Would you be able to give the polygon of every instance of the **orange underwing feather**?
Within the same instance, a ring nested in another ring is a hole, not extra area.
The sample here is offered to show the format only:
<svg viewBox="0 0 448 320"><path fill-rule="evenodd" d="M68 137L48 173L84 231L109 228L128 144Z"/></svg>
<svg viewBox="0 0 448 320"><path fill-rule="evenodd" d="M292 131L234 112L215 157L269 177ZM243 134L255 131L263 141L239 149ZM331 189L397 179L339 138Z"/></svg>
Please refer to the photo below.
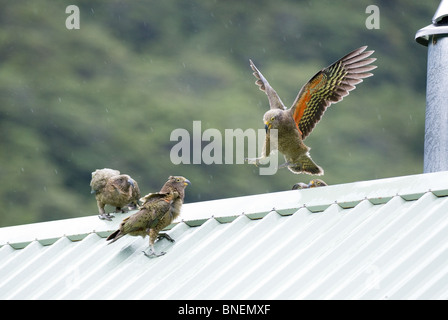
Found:
<svg viewBox="0 0 448 320"><path fill-rule="evenodd" d="M307 137L321 118L326 109L333 103L339 102L365 78L373 75L370 71L377 67L370 64L377 59L373 58L367 58L375 51L364 51L368 47L364 46L351 52L334 63L320 71L309 80L301 89L290 110L303 139Z"/></svg>

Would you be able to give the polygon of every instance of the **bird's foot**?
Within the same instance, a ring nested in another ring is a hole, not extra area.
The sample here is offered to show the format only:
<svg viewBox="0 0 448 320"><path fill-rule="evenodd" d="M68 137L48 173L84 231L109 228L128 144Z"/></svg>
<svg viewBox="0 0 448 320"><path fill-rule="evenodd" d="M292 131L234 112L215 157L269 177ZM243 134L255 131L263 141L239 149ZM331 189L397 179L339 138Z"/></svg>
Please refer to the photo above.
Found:
<svg viewBox="0 0 448 320"><path fill-rule="evenodd" d="M142 251L145 256L149 258L155 258L166 254L166 252L163 252L163 251L159 253L156 253L154 250L150 249L149 250L148 254L146 251Z"/></svg>
<svg viewBox="0 0 448 320"><path fill-rule="evenodd" d="M171 242L175 242L175 240L170 236L166 233L159 233L158 238L157 236L157 240L159 240L163 238L164 238Z"/></svg>
<svg viewBox="0 0 448 320"><path fill-rule="evenodd" d="M268 167L269 165L269 158L263 157L259 158L245 158L245 161L249 164L253 164L257 167Z"/></svg>
<svg viewBox="0 0 448 320"><path fill-rule="evenodd" d="M279 168L277 169L286 168L291 165L289 162L286 162L284 163L277 167Z"/></svg>
<svg viewBox="0 0 448 320"><path fill-rule="evenodd" d="M245 158L245 161L249 164L253 164L258 167L260 164L260 158Z"/></svg>
<svg viewBox="0 0 448 320"><path fill-rule="evenodd" d="M98 218L102 220L105 220L112 221L112 217L113 219L114 217L115 216L109 213L104 213L99 215L98 214Z"/></svg>

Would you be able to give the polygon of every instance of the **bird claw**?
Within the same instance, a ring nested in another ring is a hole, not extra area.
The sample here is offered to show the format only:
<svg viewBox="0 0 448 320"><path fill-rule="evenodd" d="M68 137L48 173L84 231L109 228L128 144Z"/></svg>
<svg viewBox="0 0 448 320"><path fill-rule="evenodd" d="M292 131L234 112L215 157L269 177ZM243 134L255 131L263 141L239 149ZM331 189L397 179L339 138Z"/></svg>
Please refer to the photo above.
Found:
<svg viewBox="0 0 448 320"><path fill-rule="evenodd" d="M284 163L279 166L278 165L278 169L285 168L291 165L289 162L286 162Z"/></svg>
<svg viewBox="0 0 448 320"><path fill-rule="evenodd" d="M107 213L102 214L98 215L98 218L102 220L105 220L112 221L112 218L114 218L114 215Z"/></svg>
<svg viewBox="0 0 448 320"><path fill-rule="evenodd" d="M149 258L152 258L159 257L166 254L166 252L163 252L163 251L159 253L157 253L151 249L150 249L148 254L146 251L142 251L145 256Z"/></svg>
<svg viewBox="0 0 448 320"><path fill-rule="evenodd" d="M260 162L258 158L245 158L245 161L249 164L253 164L258 167L260 164Z"/></svg>
<svg viewBox="0 0 448 320"><path fill-rule="evenodd" d="M245 162L246 160L248 164L252 164L256 166L257 167L267 167L269 162L262 162L262 160L267 161L268 161L267 158L263 158L264 157L260 158L245 158Z"/></svg>
<svg viewBox="0 0 448 320"><path fill-rule="evenodd" d="M171 242L175 242L175 241L172 237L165 233L159 233L158 238L157 236L157 240L159 240L163 238L164 238Z"/></svg>

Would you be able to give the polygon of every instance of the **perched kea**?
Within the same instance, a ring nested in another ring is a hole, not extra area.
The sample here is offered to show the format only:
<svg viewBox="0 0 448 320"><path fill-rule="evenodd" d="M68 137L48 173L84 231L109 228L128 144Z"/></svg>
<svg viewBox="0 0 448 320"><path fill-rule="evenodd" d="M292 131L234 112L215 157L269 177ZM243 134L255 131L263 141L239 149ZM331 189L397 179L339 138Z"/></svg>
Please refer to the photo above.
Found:
<svg viewBox="0 0 448 320"><path fill-rule="evenodd" d="M373 75L370 71L377 67L370 64L377 59L368 57L375 51L365 51L368 46L363 46L349 53L315 75L302 87L290 109L286 108L280 98L251 60L250 65L257 80L256 83L261 91L266 93L271 109L265 113L263 120L265 124L266 136L262 156L254 159L247 159L249 163L258 165L271 154L271 151L277 150L283 154L286 162L278 167L286 167L295 174L303 173L315 175L321 175L325 172L311 158L309 152L310 148L302 142L312 131L315 126L320 120L326 109L333 103L339 102L364 79ZM271 137L272 129L276 129L277 139Z"/></svg>
<svg viewBox="0 0 448 320"><path fill-rule="evenodd" d="M327 186L327 185L323 180L319 179L313 179L307 184L300 182L295 184L292 188L292 190L301 189L314 188L318 187Z"/></svg>
<svg viewBox="0 0 448 320"><path fill-rule="evenodd" d="M114 216L105 212L105 205L107 204L115 207L117 212L124 212L123 207L129 205L136 207L138 206L138 200L140 196L140 191L137 182L128 175L122 174L117 170L105 168L103 169L98 169L92 173L92 179L90 183L91 189L95 196L100 215L99 216L100 219L105 219L110 220Z"/></svg>
<svg viewBox="0 0 448 320"><path fill-rule="evenodd" d="M149 235L149 253L143 252L147 257L158 256L165 254L164 252L156 253L154 249L154 244L158 237L164 237L173 242L174 240L167 234L159 234L159 232L169 225L175 219L179 216L181 207L184 199L186 186L191 184L189 180L180 176L171 176L158 193L151 193L139 200L143 202L138 212L124 219L120 224L119 229L112 233L106 240L112 240L109 244L114 242L127 234L133 236L142 236L143 238Z"/></svg>

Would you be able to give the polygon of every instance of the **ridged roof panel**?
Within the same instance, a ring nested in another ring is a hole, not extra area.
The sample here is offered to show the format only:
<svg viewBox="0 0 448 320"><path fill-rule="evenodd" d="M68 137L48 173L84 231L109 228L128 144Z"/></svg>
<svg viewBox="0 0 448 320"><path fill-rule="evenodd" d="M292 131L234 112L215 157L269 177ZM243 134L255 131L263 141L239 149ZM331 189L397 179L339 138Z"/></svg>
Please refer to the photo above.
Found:
<svg viewBox="0 0 448 320"><path fill-rule="evenodd" d="M167 232L175 239L175 244L163 239L156 243L156 250L167 251L166 255L151 260L141 253L148 247L148 239L127 236L108 246L105 237L116 228L124 214L110 222L100 221L96 216L5 228L0 229L0 299L448 299L448 293L448 182L448 172L437 173L377 180L305 190L297 190L188 204L184 205L181 217Z"/></svg>

